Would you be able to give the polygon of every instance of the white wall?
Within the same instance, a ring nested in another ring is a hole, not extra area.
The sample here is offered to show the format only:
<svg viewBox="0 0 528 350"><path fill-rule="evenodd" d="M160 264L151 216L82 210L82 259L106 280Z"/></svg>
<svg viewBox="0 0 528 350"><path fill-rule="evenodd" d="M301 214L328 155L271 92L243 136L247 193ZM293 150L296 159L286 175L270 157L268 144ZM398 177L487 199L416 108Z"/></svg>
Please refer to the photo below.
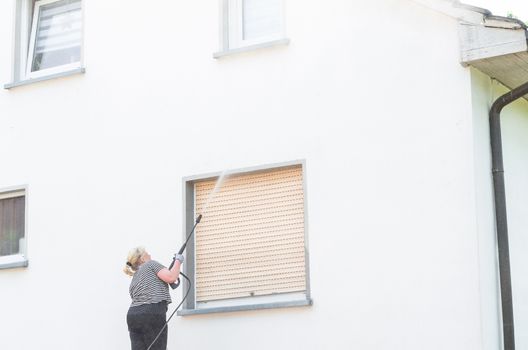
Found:
<svg viewBox="0 0 528 350"><path fill-rule="evenodd" d="M218 349L439 349L482 350L481 309L479 299L479 265L476 223L470 73L460 66L456 21L408 1L314 1L288 0L287 29L291 44L215 60L211 56L218 48L218 1L159 1L153 2L85 1L86 32L85 49L86 74L0 91L0 188L28 183L28 248L30 267L0 272L0 288L2 341L6 349L126 349L129 343L125 320L128 303L128 279L121 271L129 248L144 243L156 259L166 262L181 243L182 178L190 175L306 158L307 173L309 240L313 307L174 318L170 325L170 348ZM13 1L0 1L0 82L9 83Z"/></svg>
<svg viewBox="0 0 528 350"><path fill-rule="evenodd" d="M516 338L516 342L519 349L528 348L528 233L528 217L526 213L526 204L528 200L528 164L526 160L528 156L528 141L526 137L528 133L528 101L522 100L504 112L505 121L503 129L505 174L505 182L508 187L507 194L508 222L509 228L513 297Z"/></svg>

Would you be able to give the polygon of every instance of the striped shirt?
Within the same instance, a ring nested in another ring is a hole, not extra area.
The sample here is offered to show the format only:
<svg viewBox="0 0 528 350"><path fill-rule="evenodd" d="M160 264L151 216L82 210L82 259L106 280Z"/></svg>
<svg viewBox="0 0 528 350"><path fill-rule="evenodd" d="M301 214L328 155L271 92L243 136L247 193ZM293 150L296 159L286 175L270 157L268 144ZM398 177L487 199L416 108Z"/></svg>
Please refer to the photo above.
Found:
<svg viewBox="0 0 528 350"><path fill-rule="evenodd" d="M150 261L143 263L134 274L129 289L130 295L132 299L131 307L140 305L158 303L165 300L167 303L171 303L171 298L169 293L168 284L161 280L156 274L165 267L156 261L150 259Z"/></svg>

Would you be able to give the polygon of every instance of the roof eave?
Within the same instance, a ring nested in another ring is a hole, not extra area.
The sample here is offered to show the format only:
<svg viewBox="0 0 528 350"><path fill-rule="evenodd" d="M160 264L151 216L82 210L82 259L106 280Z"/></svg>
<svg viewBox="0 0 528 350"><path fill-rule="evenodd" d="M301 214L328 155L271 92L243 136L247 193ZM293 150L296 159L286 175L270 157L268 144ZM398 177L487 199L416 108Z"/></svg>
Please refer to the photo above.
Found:
<svg viewBox="0 0 528 350"><path fill-rule="evenodd" d="M513 18L495 16L487 10L467 5L461 4L459 5L482 15L482 21L478 23L459 20L459 28L461 52L461 63L465 66L470 66L475 68L511 89L516 87L528 81L528 52L527 27L523 22Z"/></svg>

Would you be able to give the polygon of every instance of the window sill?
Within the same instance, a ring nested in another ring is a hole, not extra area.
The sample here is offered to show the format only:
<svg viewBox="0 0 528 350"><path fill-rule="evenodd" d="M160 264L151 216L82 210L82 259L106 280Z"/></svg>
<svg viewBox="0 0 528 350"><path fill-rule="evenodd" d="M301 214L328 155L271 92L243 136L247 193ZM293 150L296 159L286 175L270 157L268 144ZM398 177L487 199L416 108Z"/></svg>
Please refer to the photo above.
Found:
<svg viewBox="0 0 528 350"><path fill-rule="evenodd" d="M85 74L85 69L83 66L82 68L78 68L70 70L63 72L52 74L41 77L30 79L23 80L10 83L4 85L4 89L9 89L17 87L31 84L43 81L64 77L70 76L78 74Z"/></svg>
<svg viewBox="0 0 528 350"><path fill-rule="evenodd" d="M250 305L231 306L221 307L208 308L196 309L184 309L177 312L177 316L184 316L227 312L248 311L265 309L286 308L307 306L311 306L313 302L310 298L305 300L296 301L280 302L270 303Z"/></svg>
<svg viewBox="0 0 528 350"><path fill-rule="evenodd" d="M276 40L248 46L235 49L230 49L223 51L217 52L213 54L213 58L217 59L226 56L255 50L265 48L281 45L288 45L291 39L286 38L284 39Z"/></svg>
<svg viewBox="0 0 528 350"><path fill-rule="evenodd" d="M8 263L4 263L0 264L0 270L5 269L11 269L15 268L28 267L28 260L24 260L22 261L12 262Z"/></svg>

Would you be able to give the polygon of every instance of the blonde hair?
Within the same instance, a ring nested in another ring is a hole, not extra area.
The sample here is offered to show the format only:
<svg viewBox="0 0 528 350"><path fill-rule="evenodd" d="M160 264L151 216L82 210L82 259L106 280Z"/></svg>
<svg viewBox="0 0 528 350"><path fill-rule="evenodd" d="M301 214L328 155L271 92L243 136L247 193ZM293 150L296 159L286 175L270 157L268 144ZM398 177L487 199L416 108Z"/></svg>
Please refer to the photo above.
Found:
<svg viewBox="0 0 528 350"><path fill-rule="evenodd" d="M134 274L138 269L142 262L141 263L141 258L146 252L145 248L140 246L133 249L129 251L126 264L123 270L125 274L130 275L128 276L133 276Z"/></svg>

